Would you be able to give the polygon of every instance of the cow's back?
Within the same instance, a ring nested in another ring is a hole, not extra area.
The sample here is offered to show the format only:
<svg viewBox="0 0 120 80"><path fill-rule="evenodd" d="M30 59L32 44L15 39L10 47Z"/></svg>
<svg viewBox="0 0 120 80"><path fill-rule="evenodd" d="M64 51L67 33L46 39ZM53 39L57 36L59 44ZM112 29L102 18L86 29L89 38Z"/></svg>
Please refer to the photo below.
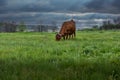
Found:
<svg viewBox="0 0 120 80"><path fill-rule="evenodd" d="M75 32L76 26L75 28L75 23L72 19L71 21L64 22L60 31L60 34L64 35L65 34L71 34Z"/></svg>

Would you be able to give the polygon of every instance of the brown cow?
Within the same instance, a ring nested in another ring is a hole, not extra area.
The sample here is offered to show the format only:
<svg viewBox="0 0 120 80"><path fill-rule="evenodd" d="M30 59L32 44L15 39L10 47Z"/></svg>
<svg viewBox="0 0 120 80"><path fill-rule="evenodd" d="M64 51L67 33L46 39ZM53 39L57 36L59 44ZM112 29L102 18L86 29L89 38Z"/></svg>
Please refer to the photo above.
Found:
<svg viewBox="0 0 120 80"><path fill-rule="evenodd" d="M74 21L72 19L71 21L67 21L63 23L60 31L56 36L56 40L59 41L63 36L64 41L66 39L70 39L72 36L72 38L75 37L76 26Z"/></svg>

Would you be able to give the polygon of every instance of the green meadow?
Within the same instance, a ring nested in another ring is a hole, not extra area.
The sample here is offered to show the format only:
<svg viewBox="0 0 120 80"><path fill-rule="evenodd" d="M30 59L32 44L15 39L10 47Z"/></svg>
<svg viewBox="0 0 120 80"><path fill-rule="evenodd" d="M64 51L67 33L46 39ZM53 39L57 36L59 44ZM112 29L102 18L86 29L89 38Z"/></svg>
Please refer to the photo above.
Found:
<svg viewBox="0 0 120 80"><path fill-rule="evenodd" d="M13 33L0 33L0 80L120 80L120 31L80 31L76 32L76 38L69 40L67 40L55 41L55 33L48 33L44 32L40 33L33 32Z"/></svg>

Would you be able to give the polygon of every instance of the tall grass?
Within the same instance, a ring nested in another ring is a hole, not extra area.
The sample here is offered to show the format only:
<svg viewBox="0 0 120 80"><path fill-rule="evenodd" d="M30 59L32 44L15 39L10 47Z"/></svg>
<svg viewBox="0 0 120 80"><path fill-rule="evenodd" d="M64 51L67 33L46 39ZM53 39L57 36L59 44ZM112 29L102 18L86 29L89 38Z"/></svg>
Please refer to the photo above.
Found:
<svg viewBox="0 0 120 80"><path fill-rule="evenodd" d="M94 32L88 31L80 31L82 32L77 32L77 35L75 39L68 40L64 41L64 40L59 41L59 42L55 41L55 34L53 33L0 33L0 80L120 80L120 41L119 43L120 37L119 38L120 32L112 31L92 31Z"/></svg>

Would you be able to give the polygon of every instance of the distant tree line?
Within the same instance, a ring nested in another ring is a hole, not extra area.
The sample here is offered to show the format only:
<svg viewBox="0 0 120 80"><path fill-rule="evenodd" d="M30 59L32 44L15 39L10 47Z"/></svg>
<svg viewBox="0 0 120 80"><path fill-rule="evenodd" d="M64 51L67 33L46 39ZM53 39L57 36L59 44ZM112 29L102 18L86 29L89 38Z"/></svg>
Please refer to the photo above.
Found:
<svg viewBox="0 0 120 80"><path fill-rule="evenodd" d="M116 29L120 29L120 18L119 17L115 19L114 19L111 21L112 20L104 21L102 27L101 25L100 30L109 30Z"/></svg>
<svg viewBox="0 0 120 80"><path fill-rule="evenodd" d="M111 30L116 29L120 29L120 24L105 24L107 25L102 25L100 28L100 30Z"/></svg>
<svg viewBox="0 0 120 80"><path fill-rule="evenodd" d="M113 22L109 21L108 19L108 21L104 21L102 26L98 26L96 25L94 26L90 29L88 29L92 31L95 30L120 30L120 19L116 20L113 20Z"/></svg>
<svg viewBox="0 0 120 80"><path fill-rule="evenodd" d="M22 32L24 32L26 28L26 26L24 22L20 22L19 26L18 24L17 27L17 31Z"/></svg>
<svg viewBox="0 0 120 80"><path fill-rule="evenodd" d="M90 31L103 30L120 30L120 24L103 24L102 26L98 26L96 25L91 28L87 28L81 30L83 31Z"/></svg>
<svg viewBox="0 0 120 80"><path fill-rule="evenodd" d="M17 24L14 22L0 22L0 32L22 32L26 31L31 32L29 31L40 32L47 32L48 30L52 30L50 31L54 32L59 28L55 25L53 25L53 22L51 26L49 25L37 24L39 25L32 25L28 24L27 26L24 22L19 22L21 23Z"/></svg>
<svg viewBox="0 0 120 80"><path fill-rule="evenodd" d="M23 32L26 28L26 24L25 26L24 22L19 23L21 24L17 24L14 22L0 22L0 32L18 32L16 31Z"/></svg>
<svg viewBox="0 0 120 80"><path fill-rule="evenodd" d="M0 22L0 32L16 32L16 30L17 26L15 22L10 22L12 23L8 22Z"/></svg>

